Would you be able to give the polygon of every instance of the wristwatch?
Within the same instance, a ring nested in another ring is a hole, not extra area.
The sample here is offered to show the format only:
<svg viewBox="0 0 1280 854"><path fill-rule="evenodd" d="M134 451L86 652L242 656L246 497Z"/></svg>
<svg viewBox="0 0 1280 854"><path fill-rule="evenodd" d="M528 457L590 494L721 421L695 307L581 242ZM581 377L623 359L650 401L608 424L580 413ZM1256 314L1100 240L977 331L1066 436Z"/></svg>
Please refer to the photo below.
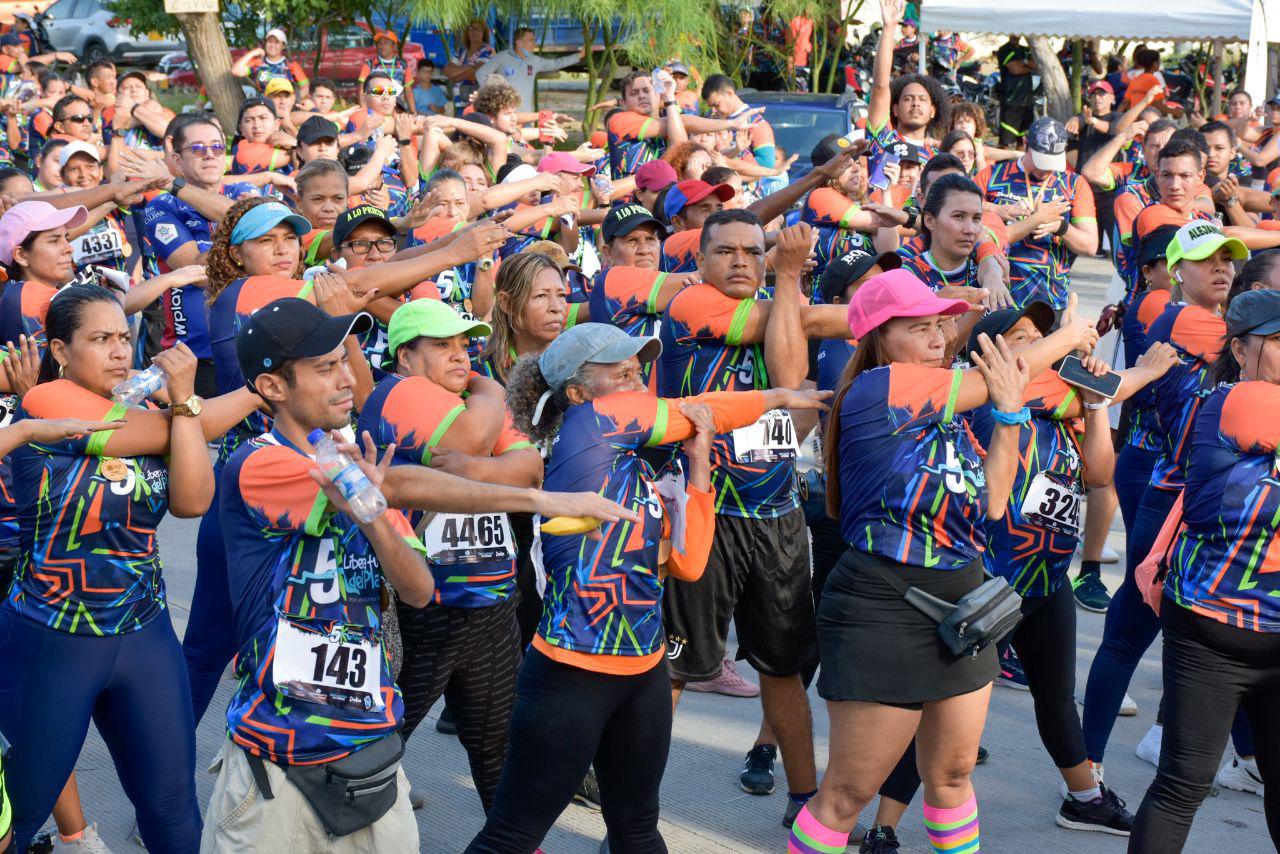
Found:
<svg viewBox="0 0 1280 854"><path fill-rule="evenodd" d="M175 177L171 183L169 190L170 195L177 195L181 189L187 186L187 181L182 177Z"/></svg>
<svg viewBox="0 0 1280 854"><path fill-rule="evenodd" d="M397 138L397 145L401 147L408 146L412 144L412 140L405 138Z"/></svg>
<svg viewBox="0 0 1280 854"><path fill-rule="evenodd" d="M184 402L171 405L169 409L171 416L184 417L196 417L201 414L203 406L203 401L199 396L194 394Z"/></svg>
<svg viewBox="0 0 1280 854"><path fill-rule="evenodd" d="M678 102L674 99L663 102L663 108L667 109L674 106L678 106Z"/></svg>

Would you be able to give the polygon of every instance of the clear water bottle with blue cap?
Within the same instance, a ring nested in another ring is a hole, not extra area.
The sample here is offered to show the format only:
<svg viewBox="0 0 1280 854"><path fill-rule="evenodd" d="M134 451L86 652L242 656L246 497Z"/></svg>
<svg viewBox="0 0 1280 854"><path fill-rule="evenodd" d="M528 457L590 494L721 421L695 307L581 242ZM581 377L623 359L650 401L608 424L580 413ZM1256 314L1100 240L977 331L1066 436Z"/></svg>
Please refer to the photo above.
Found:
<svg viewBox="0 0 1280 854"><path fill-rule="evenodd" d="M385 497L354 461L338 448L330 434L317 428L308 435L308 440L315 449L315 458L321 469L339 490L350 506L353 515L359 522L368 523L378 518L387 508Z"/></svg>
<svg viewBox="0 0 1280 854"><path fill-rule="evenodd" d="M154 364L146 369L137 373L118 384L112 390L112 401L118 404L134 407L141 406L143 401L150 397L160 390L167 383L167 373L160 365Z"/></svg>

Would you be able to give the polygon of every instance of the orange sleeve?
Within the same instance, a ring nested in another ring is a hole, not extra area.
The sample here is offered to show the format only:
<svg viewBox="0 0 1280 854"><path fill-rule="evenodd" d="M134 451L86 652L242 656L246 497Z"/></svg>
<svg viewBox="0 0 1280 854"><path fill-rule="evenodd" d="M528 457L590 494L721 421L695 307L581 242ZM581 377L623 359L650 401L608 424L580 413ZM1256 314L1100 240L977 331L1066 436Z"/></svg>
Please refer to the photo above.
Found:
<svg viewBox="0 0 1280 854"><path fill-rule="evenodd" d="M30 126L42 136L47 136L50 128L53 122L52 116L48 111L41 110L32 117Z"/></svg>
<svg viewBox="0 0 1280 854"><path fill-rule="evenodd" d="M860 210L860 206L839 192L829 187L822 187L811 191L805 206L811 211L816 223L836 225L843 228L850 228L849 218Z"/></svg>
<svg viewBox="0 0 1280 854"><path fill-rule="evenodd" d="M1261 220L1257 225L1258 228L1265 230L1280 230L1280 220L1270 219L1272 220Z"/></svg>
<svg viewBox="0 0 1280 854"><path fill-rule="evenodd" d="M1049 369L1042 372L1030 381L1024 390L1024 402L1034 411L1046 413L1061 420L1072 401L1076 398L1076 391L1058 376L1054 370Z"/></svg>
<svg viewBox="0 0 1280 854"><path fill-rule="evenodd" d="M78 418L92 420L104 420L114 407L113 402L66 379L61 379L35 385L22 399L21 404L25 412L35 418L49 419Z"/></svg>
<svg viewBox="0 0 1280 854"><path fill-rule="evenodd" d="M1092 190L1087 181L1078 175L1073 175L1073 197L1071 211L1071 219L1072 223L1085 222L1096 222L1096 205Z"/></svg>
<svg viewBox="0 0 1280 854"><path fill-rule="evenodd" d="M1006 223L1001 219L999 215L991 211L984 211L982 223L985 229L1000 253L1007 253L1009 243L1007 227ZM980 253L979 257L980 261L983 257Z"/></svg>
<svg viewBox="0 0 1280 854"><path fill-rule="evenodd" d="M695 337L719 336L733 347L741 343L741 336L755 299L738 300L724 294L711 285L700 284L687 287L678 294L669 305L666 313L668 318L681 324Z"/></svg>
<svg viewBox="0 0 1280 854"><path fill-rule="evenodd" d="M1136 218L1142 209L1140 200L1131 193L1122 193L1116 198L1113 205L1113 210L1117 228L1122 243L1131 244Z"/></svg>
<svg viewBox="0 0 1280 854"><path fill-rule="evenodd" d="M620 139L644 139L660 135L664 127L657 119L627 110L622 110L614 113L607 121L609 131Z"/></svg>
<svg viewBox="0 0 1280 854"><path fill-rule="evenodd" d="M506 409L503 427L496 441L492 452L492 456L499 456L505 452L535 447L528 437L515 427L509 410Z"/></svg>
<svg viewBox="0 0 1280 854"><path fill-rule="evenodd" d="M696 251L703 231L699 228L674 233L664 241L662 248L664 254L674 258L682 258L691 257Z"/></svg>
<svg viewBox="0 0 1280 854"><path fill-rule="evenodd" d="M428 243L452 233L461 224L458 220L447 217L434 217L413 231L414 237L424 243Z"/></svg>
<svg viewBox="0 0 1280 854"><path fill-rule="evenodd" d="M1280 445L1280 421L1270 417L1264 417L1264 413L1280 412L1280 386L1268 382L1246 381L1236 384L1228 393L1223 403L1220 424L1220 433L1242 451L1273 453Z"/></svg>
<svg viewBox="0 0 1280 854"><path fill-rule="evenodd" d="M1173 225L1179 228L1190 220L1163 204L1153 204L1144 208L1138 213L1134 223L1133 235L1142 238L1164 225Z"/></svg>
<svg viewBox="0 0 1280 854"><path fill-rule="evenodd" d="M894 363L889 366L889 377L887 397L891 426L895 432L923 420L935 422L949 421L954 413L955 399L958 394L961 377L961 371L944 368L935 368L905 363Z"/></svg>
<svg viewBox="0 0 1280 854"><path fill-rule="evenodd" d="M992 173L993 166L989 165L978 172L974 179L975 183L981 188L984 194L987 192L987 189Z"/></svg>
<svg viewBox="0 0 1280 854"><path fill-rule="evenodd" d="M1188 305L1183 307L1174 321L1170 336L1170 341L1184 351L1208 363L1215 361L1221 349L1226 327L1223 319L1197 306Z"/></svg>
<svg viewBox="0 0 1280 854"><path fill-rule="evenodd" d="M687 489L688 500L685 506L685 549L683 553L673 548L667 566L671 576L683 581L696 581L702 576L709 556L715 529L715 489L703 492L690 485Z"/></svg>
<svg viewBox="0 0 1280 854"><path fill-rule="evenodd" d="M1170 303L1172 294L1168 291L1157 290L1147 292L1139 304L1137 311L1137 318L1144 330L1149 329L1151 325Z"/></svg>

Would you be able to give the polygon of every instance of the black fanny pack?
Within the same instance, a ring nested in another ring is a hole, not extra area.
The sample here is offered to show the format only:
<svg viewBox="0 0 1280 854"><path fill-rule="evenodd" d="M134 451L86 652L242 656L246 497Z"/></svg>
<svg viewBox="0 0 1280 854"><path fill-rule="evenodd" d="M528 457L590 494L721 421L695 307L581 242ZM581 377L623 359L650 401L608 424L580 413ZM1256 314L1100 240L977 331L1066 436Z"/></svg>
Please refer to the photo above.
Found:
<svg viewBox="0 0 1280 854"><path fill-rule="evenodd" d="M287 780L302 793L329 834L338 837L349 835L375 823L391 809L398 796L397 775L405 744L399 733L393 733L341 759L317 765L281 765ZM266 800L274 797L261 757L247 754L255 782Z"/></svg>
<svg viewBox="0 0 1280 854"><path fill-rule="evenodd" d="M908 603L938 624L938 633L944 645L957 657L968 655L975 657L988 645L998 641L1015 628L1022 618L1021 607L1022 599L1008 584L1004 578L992 576L984 571L985 581L954 604L945 601L915 586L908 587L901 579L873 561L867 564Z"/></svg>

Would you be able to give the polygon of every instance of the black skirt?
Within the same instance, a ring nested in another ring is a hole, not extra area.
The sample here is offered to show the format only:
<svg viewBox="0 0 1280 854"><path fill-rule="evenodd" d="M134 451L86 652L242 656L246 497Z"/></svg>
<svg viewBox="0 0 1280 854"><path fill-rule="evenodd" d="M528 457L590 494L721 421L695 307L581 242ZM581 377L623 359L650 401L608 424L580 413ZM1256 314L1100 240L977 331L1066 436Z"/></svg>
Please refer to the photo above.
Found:
<svg viewBox="0 0 1280 854"><path fill-rule="evenodd" d="M821 667L818 683L818 694L828 701L860 701L915 708L925 703L973 692L993 681L1000 671L994 643L976 656L954 657L938 636L938 624L909 604L871 568L875 564L902 579L906 585L918 587L952 604L983 583L981 559L958 571L939 571L908 565L851 548L839 560L827 580L817 612L817 625L821 656Z"/></svg>

